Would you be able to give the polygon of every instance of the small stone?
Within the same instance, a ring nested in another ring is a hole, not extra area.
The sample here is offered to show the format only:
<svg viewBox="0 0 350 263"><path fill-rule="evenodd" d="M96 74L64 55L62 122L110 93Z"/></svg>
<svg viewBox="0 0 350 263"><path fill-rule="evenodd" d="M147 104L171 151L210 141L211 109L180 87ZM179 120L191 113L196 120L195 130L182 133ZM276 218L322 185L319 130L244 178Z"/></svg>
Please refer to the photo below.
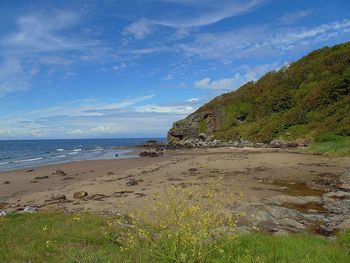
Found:
<svg viewBox="0 0 350 263"><path fill-rule="evenodd" d="M326 236L331 235L334 231L331 227L323 226L325 225L320 225L319 228L319 232L321 235L325 235Z"/></svg>
<svg viewBox="0 0 350 263"><path fill-rule="evenodd" d="M140 153L139 156L142 157L148 157L149 156L149 152L148 151L144 151Z"/></svg>
<svg viewBox="0 0 350 263"><path fill-rule="evenodd" d="M88 197L90 198L87 199L92 200L99 201L105 198L111 197L106 195L100 194L94 194Z"/></svg>
<svg viewBox="0 0 350 263"><path fill-rule="evenodd" d="M31 180L30 183L39 183L39 181L33 180Z"/></svg>
<svg viewBox="0 0 350 263"><path fill-rule="evenodd" d="M146 196L146 194L142 193L135 193L135 194L137 197L138 198Z"/></svg>
<svg viewBox="0 0 350 263"><path fill-rule="evenodd" d="M8 215L8 213L6 211L2 210L0 210L0 217L4 217Z"/></svg>
<svg viewBox="0 0 350 263"><path fill-rule="evenodd" d="M207 140L207 135L204 133L200 133L198 137L200 139L198 140L205 141Z"/></svg>
<svg viewBox="0 0 350 263"><path fill-rule="evenodd" d="M61 170L56 170L57 171L53 174L57 175L62 176L68 175L63 171Z"/></svg>
<svg viewBox="0 0 350 263"><path fill-rule="evenodd" d="M156 157L160 155L156 152L154 151L153 151L144 151L139 154L140 157Z"/></svg>
<svg viewBox="0 0 350 263"><path fill-rule="evenodd" d="M28 213L31 214L37 212L39 210L38 207L32 206L28 206L24 208L23 211L24 213Z"/></svg>
<svg viewBox="0 0 350 263"><path fill-rule="evenodd" d="M10 181L6 181L2 184L10 184Z"/></svg>
<svg viewBox="0 0 350 263"><path fill-rule="evenodd" d="M195 172L199 170L196 168L191 168L187 170L189 171L187 172Z"/></svg>
<svg viewBox="0 0 350 263"><path fill-rule="evenodd" d="M323 197L339 198L350 198L350 192L340 191L336 191L338 192L329 192L323 195Z"/></svg>
<svg viewBox="0 0 350 263"><path fill-rule="evenodd" d="M128 187L135 185L139 184L138 183L135 179L129 179L126 184Z"/></svg>
<svg viewBox="0 0 350 263"><path fill-rule="evenodd" d="M129 195L127 194L134 193L134 191L119 191L121 192L117 192L113 193L114 198L115 197L119 197L117 198L121 197L125 197Z"/></svg>
<svg viewBox="0 0 350 263"><path fill-rule="evenodd" d="M58 201L62 201L66 200L66 196L64 195L56 195L58 196L53 196L49 198L51 199L44 201L47 202Z"/></svg>
<svg viewBox="0 0 350 263"><path fill-rule="evenodd" d="M38 176L33 179L39 180L44 179L49 179L49 176Z"/></svg>
<svg viewBox="0 0 350 263"><path fill-rule="evenodd" d="M72 180L76 178L70 176L69 177L65 177L61 180L67 181L65 180Z"/></svg>
<svg viewBox="0 0 350 263"><path fill-rule="evenodd" d="M82 199L87 196L88 196L88 193L85 191L78 191L80 192L76 192L73 194L73 198L78 199Z"/></svg>
<svg viewBox="0 0 350 263"><path fill-rule="evenodd" d="M149 155L147 156L152 157L158 157L159 156L157 152L153 151L149 152Z"/></svg>

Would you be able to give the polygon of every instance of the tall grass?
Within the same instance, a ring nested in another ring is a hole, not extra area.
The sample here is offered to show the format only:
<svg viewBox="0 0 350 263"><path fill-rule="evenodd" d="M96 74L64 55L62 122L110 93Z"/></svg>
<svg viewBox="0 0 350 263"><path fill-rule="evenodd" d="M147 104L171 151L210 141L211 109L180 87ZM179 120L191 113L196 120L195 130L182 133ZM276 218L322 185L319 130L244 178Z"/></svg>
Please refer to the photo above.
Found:
<svg viewBox="0 0 350 263"><path fill-rule="evenodd" d="M150 204L143 209L129 216L100 216L89 213L72 214L59 211L49 211L26 215L12 214L4 218L0 218L0 262L127 262L164 263L168 262L181 263L224 263L228 262L259 263L291 263L295 262L306 263L350 263L350 231L339 236L338 241L329 241L324 238L308 235L296 235L279 237L255 233L244 236L238 236L236 232L236 216L228 212L227 208L223 206L222 197L217 183L207 183L204 187L174 188L166 189L148 200Z"/></svg>
<svg viewBox="0 0 350 263"><path fill-rule="evenodd" d="M315 143L310 146L307 151L312 153L323 154L334 156L350 156L350 137L345 137L330 134L322 136L315 141Z"/></svg>

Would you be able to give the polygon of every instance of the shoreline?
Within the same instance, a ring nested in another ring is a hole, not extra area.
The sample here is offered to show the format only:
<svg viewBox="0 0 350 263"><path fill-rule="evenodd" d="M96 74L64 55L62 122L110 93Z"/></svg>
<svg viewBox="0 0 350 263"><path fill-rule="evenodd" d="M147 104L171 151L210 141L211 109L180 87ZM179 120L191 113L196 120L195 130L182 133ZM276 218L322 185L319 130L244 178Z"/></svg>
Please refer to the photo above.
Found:
<svg viewBox="0 0 350 263"><path fill-rule="evenodd" d="M223 147L224 148L189 149L166 151L163 156L102 160L90 160L51 165L5 172L0 172L0 209L9 212L22 211L29 207L41 210L60 209L69 212L88 211L99 214L128 214L152 204L153 196L170 187L191 189L197 187L210 188L210 182L220 183L220 190L228 208L235 213L244 212L261 216L261 220L257 224L266 231L271 228L271 224L284 231L295 231L287 224L293 224L297 232L316 231L308 216L315 216L334 223L333 229L338 229L344 221L350 220L350 205L350 157L332 157L299 153L291 150ZM332 213L324 214L325 209L335 210L340 209L345 212L342 216ZM245 227L246 221L242 220L240 227ZM236 201L230 204L233 195ZM338 192L344 196L337 198ZM274 222L266 225L266 220ZM300 222L295 218L304 218ZM78 196L83 192L84 196Z"/></svg>
<svg viewBox="0 0 350 263"><path fill-rule="evenodd" d="M104 158L99 157L88 159L90 158L80 159L76 159L78 160L71 159L61 160L57 159L57 161L51 160L46 160L47 161L40 164L31 164L23 166L2 169L0 165L0 175L4 172L16 171L21 170L31 169L52 165L56 165L77 162L84 161L107 160L121 159L132 158L137 158L140 151L137 148L133 147L125 147L127 148L113 149L106 150L106 154L108 152L122 151L123 152L114 153L112 154L116 154L119 156ZM38 158L33 157L33 158L27 160L15 161L10 161L2 164L5 165L15 163L21 163L25 164L27 162L34 161L32 162L43 160L45 160L45 159L41 157L36 157Z"/></svg>

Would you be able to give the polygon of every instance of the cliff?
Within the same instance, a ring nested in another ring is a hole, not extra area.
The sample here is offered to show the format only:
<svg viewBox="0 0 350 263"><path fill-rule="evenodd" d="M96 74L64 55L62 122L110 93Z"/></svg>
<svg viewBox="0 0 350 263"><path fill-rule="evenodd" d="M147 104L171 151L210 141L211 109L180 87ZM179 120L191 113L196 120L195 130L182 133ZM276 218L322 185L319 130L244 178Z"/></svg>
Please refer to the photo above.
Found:
<svg viewBox="0 0 350 263"><path fill-rule="evenodd" d="M332 134L344 136L350 136L350 42L334 46L323 48L312 52L306 56L288 66L276 71L269 72L255 82L249 82L235 91L218 96L184 119L174 123L168 134L168 143L174 144L192 139L197 139L201 136L227 141L244 140L252 142L269 142L274 139L289 140L312 140L324 134Z"/></svg>

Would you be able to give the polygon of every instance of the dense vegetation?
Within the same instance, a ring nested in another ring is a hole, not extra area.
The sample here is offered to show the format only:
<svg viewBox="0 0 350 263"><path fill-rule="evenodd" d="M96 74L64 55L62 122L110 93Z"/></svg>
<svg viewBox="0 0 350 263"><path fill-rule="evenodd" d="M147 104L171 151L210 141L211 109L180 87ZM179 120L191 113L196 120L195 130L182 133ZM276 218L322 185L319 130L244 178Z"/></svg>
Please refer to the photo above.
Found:
<svg viewBox="0 0 350 263"><path fill-rule="evenodd" d="M336 241L329 241L324 238L309 235L273 236L261 234L253 234L237 237L234 242L229 243L219 239L218 244L222 243L220 250L209 251L204 261L190 259L182 261L180 257L171 261L167 257L162 258L162 253L158 258L149 249L149 245L145 243L131 249L126 250L111 237L111 233L117 236L125 235L125 228L113 229L113 232L108 232L110 222L118 219L98 216L91 214L73 214L52 211L26 215L18 215L0 219L0 262L7 262L142 262L213 262L268 263L272 262L285 263L333 263L350 263L350 232L341 234ZM161 248L176 241L176 237L169 237L169 239L154 243L154 247ZM166 256L168 251L164 250L163 256Z"/></svg>
<svg viewBox="0 0 350 263"><path fill-rule="evenodd" d="M350 42L331 47L326 47L315 51L288 66L276 71L269 72L256 82L249 82L236 91L219 96L199 109L195 114L209 110L219 112L218 116L220 125L214 132L215 137L228 140L240 138L252 141L268 142L275 138L296 140L301 139L313 140L326 134L342 136L350 136ZM207 127L202 123L200 126L201 132Z"/></svg>

